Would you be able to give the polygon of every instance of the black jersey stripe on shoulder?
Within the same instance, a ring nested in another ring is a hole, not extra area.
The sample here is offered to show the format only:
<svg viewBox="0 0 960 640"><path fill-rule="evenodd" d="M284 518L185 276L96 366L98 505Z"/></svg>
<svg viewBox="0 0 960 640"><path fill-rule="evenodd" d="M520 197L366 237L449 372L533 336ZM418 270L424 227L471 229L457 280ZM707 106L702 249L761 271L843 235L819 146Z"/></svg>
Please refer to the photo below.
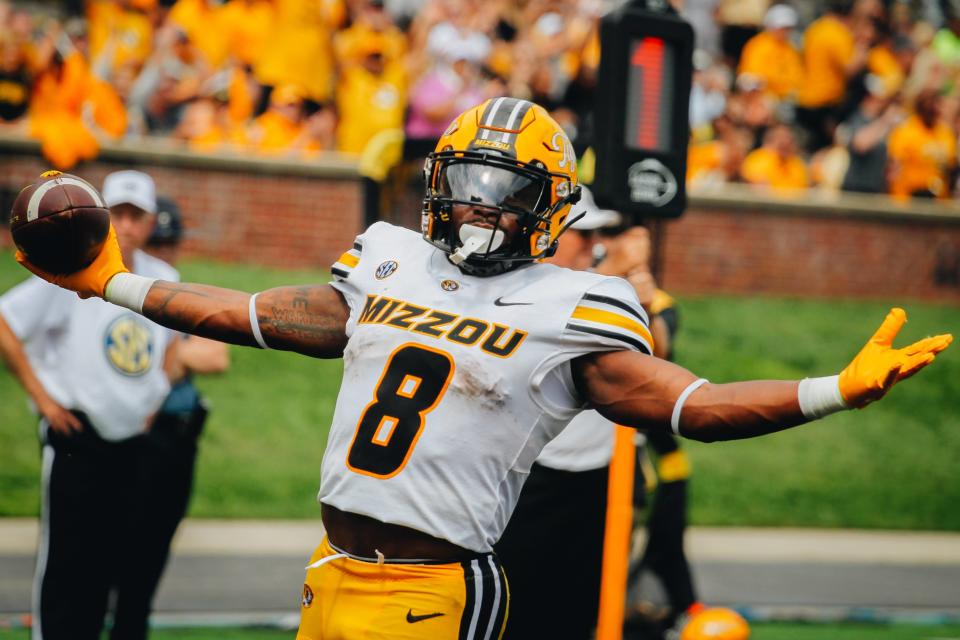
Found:
<svg viewBox="0 0 960 640"><path fill-rule="evenodd" d="M567 329L622 341L635 347L645 354L652 355L650 348L643 342L634 338L618 333L581 325L576 325L571 323L566 325Z"/></svg>
<svg viewBox="0 0 960 640"><path fill-rule="evenodd" d="M640 320L646 325L649 321L642 312L637 310L635 306L631 305L625 301L610 297L596 294L587 293L583 297L584 300L592 301L614 306L626 311Z"/></svg>
<svg viewBox="0 0 960 640"><path fill-rule="evenodd" d="M349 276L349 272L343 270L335 267L331 267L331 273L342 278L346 278Z"/></svg>
<svg viewBox="0 0 960 640"><path fill-rule="evenodd" d="M363 246L359 241L355 241L353 244L353 249L362 252Z"/></svg>

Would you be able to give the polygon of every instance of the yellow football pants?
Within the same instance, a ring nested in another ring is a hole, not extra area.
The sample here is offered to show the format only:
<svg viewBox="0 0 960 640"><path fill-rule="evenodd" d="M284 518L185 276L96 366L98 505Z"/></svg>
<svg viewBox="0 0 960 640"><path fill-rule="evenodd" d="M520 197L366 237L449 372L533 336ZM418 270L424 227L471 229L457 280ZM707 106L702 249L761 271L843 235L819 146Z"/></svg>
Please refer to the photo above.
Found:
<svg viewBox="0 0 960 640"><path fill-rule="evenodd" d="M485 554L462 562L441 564L376 563L347 557L339 557L307 570L301 603L301 620L297 640L385 640L389 639L496 640L501 637L506 623L509 594L504 572L494 554ZM337 553L325 538L311 557L311 566Z"/></svg>

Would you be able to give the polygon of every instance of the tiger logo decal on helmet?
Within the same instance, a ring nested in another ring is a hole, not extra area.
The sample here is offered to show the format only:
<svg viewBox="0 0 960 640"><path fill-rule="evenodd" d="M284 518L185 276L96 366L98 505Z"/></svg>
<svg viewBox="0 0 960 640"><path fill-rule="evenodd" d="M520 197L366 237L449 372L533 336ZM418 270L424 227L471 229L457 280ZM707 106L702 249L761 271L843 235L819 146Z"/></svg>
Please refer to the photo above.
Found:
<svg viewBox="0 0 960 640"><path fill-rule="evenodd" d="M422 233L426 240L446 253L465 273L482 276L495 275L553 254L571 207L579 200L580 192L576 177L576 159L571 143L563 130L542 107L526 100L503 97L489 100L457 116L440 138L433 153L429 154L424 167L425 193L422 214ZM484 208L497 216L493 230L484 234L470 234L456 228L452 213L455 205ZM506 240L501 224L507 215L516 217L520 231Z"/></svg>

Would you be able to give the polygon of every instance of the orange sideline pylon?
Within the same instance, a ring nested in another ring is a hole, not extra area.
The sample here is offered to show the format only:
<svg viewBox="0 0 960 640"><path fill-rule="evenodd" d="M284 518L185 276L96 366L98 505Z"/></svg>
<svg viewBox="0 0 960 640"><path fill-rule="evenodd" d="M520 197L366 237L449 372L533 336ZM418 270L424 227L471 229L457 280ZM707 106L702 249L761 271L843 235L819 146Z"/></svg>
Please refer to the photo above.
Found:
<svg viewBox="0 0 960 640"><path fill-rule="evenodd" d="M630 540L632 530L634 475L636 460L635 439L637 430L627 427L617 427L613 455L610 466L600 601L596 640L621 640L624 621Z"/></svg>

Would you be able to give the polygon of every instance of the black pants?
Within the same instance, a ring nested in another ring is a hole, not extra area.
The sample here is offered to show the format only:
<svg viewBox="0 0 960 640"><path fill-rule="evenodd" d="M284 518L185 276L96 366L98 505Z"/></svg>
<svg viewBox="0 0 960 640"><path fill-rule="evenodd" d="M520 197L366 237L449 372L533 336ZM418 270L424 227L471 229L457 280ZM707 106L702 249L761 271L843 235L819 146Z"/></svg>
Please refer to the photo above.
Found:
<svg viewBox="0 0 960 640"><path fill-rule="evenodd" d="M137 437L119 442L104 441L84 419L83 431L67 436L56 432L42 424L43 440L41 534L34 592L34 640L97 640L103 627L109 592L121 567L130 562L129 518L138 501L135 481L142 438Z"/></svg>
<svg viewBox="0 0 960 640"><path fill-rule="evenodd" d="M511 597L505 640L548 638L576 640L590 638L597 621L607 498L608 467L584 472L560 471L534 464L506 530L495 548L505 569Z"/></svg>
<svg viewBox="0 0 960 640"><path fill-rule="evenodd" d="M651 505L647 505L642 467L639 463L636 467L634 495L634 505L639 508L650 506L646 520L647 538L645 549L639 561L631 564L628 580L629 585L636 585L644 571L651 571L658 579L666 592L672 612L671 620L691 606L697 599L690 568L684 549L684 536L687 524L688 479L679 479L669 482L659 481ZM679 443L672 435L659 432L646 433L648 446L661 457L679 450Z"/></svg>
<svg viewBox="0 0 960 640"><path fill-rule="evenodd" d="M130 553L136 559L120 568L116 581L116 604L110 640L142 640L147 637L149 616L155 594L169 556L170 544L180 522L185 515L192 489L197 448L197 440L206 414L205 409L200 416L180 416L160 414L149 432L143 439L136 479L139 500L129 524L131 530L129 539L136 542Z"/></svg>

